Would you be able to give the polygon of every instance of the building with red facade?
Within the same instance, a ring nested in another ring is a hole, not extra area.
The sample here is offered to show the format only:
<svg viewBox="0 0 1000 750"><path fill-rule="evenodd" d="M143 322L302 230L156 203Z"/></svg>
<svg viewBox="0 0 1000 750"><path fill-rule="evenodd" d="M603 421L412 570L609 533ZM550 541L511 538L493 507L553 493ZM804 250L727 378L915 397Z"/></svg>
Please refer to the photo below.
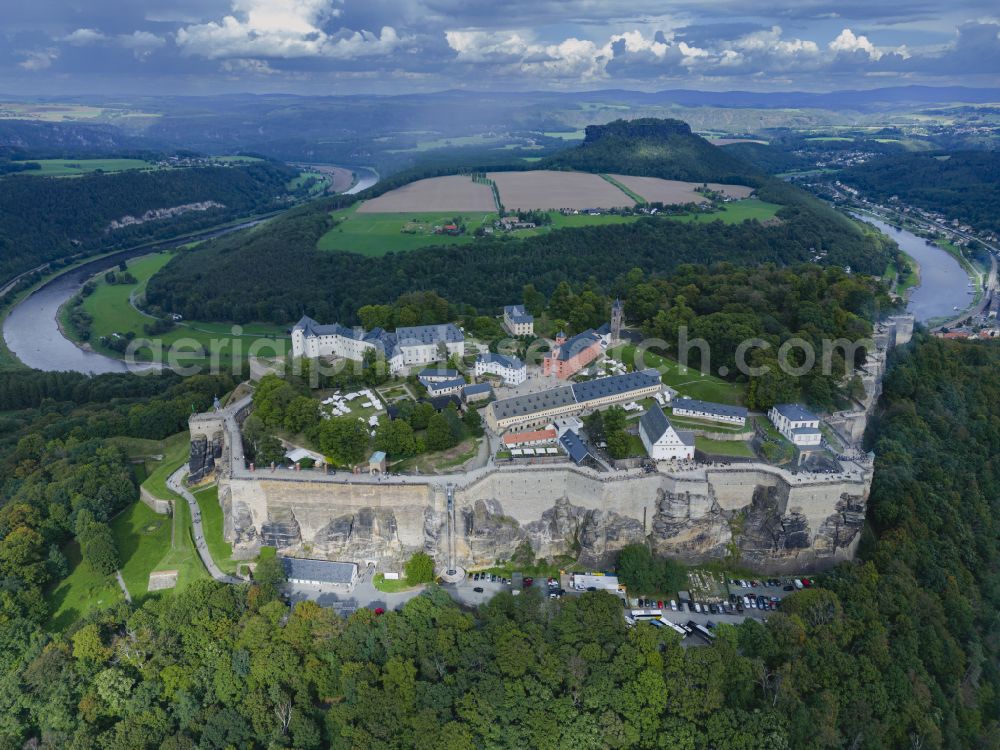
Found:
<svg viewBox="0 0 1000 750"><path fill-rule="evenodd" d="M548 375L552 374L561 379L567 379L601 355L602 351L602 337L591 328L581 333L567 339L564 332L557 334L554 348L543 358L543 374Z"/></svg>

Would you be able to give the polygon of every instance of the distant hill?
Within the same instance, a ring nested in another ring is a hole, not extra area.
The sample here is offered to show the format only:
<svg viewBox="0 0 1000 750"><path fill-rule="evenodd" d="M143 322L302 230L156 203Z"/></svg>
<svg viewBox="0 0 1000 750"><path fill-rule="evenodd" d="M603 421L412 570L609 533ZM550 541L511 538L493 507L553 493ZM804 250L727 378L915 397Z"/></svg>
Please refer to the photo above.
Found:
<svg viewBox="0 0 1000 750"><path fill-rule="evenodd" d="M641 118L632 120L619 120L603 125L591 125L586 128L583 143L542 161L539 166L552 169L572 169L591 172L607 172L700 182L707 181L758 185L760 176L754 168L692 132L687 123L674 119Z"/></svg>
<svg viewBox="0 0 1000 750"><path fill-rule="evenodd" d="M10 175L0 178L0 282L40 264L78 255L87 255L209 227L231 219L286 205L286 184L297 172L280 163L261 161L242 166L141 170L116 173L93 173L67 178ZM174 216L134 224L110 231L110 223L128 216L141 217L146 211L210 202L209 206Z"/></svg>

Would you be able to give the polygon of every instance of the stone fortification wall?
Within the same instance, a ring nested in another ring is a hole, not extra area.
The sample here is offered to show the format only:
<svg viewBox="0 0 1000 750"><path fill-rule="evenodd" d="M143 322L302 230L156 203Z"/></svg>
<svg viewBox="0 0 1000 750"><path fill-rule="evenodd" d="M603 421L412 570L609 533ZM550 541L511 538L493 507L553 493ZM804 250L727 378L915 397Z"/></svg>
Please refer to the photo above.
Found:
<svg viewBox="0 0 1000 750"><path fill-rule="evenodd" d="M607 479L565 466L495 471L470 484L454 487L454 511L450 512L444 483L343 483L259 477L224 479L220 498L225 514L225 533L238 552L253 553L261 543L273 545L291 554L323 555L335 559L397 565L418 549L432 554L443 568L451 565L450 550L455 549L455 564L467 567L485 566L509 557L526 540L538 556L572 555L584 566L598 567L611 563L619 550L629 543L647 540L659 551L694 563L737 553L744 563L762 571L807 570L827 567L853 555L863 519L871 472L848 479L807 478L764 466L735 466L677 474L654 473Z"/></svg>

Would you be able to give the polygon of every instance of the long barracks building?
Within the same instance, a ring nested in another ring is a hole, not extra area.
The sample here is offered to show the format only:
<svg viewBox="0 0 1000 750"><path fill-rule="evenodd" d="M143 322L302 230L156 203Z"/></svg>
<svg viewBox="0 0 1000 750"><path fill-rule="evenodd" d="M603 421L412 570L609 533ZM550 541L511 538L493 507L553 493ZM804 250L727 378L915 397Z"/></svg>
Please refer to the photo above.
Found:
<svg viewBox="0 0 1000 750"><path fill-rule="evenodd" d="M662 387L660 375L656 370L648 369L642 371L560 386L543 391L508 398L493 402L486 409L486 423L493 432L501 434L511 428L528 429L544 427L555 419L578 415L611 405L648 397L660 391Z"/></svg>

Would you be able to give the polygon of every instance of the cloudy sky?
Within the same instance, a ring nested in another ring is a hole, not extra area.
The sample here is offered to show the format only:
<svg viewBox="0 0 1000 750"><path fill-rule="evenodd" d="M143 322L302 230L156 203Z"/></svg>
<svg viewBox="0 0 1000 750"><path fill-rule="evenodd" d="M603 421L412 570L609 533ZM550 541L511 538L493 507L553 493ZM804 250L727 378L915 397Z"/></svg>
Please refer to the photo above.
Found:
<svg viewBox="0 0 1000 750"><path fill-rule="evenodd" d="M310 93L398 93L449 88L498 89L692 88L749 90L865 88L911 83L1000 86L1000 7L995 0L895 0L790 0L782 2L597 0L0 0L0 93L22 94L109 93L191 93L279 91Z"/></svg>

